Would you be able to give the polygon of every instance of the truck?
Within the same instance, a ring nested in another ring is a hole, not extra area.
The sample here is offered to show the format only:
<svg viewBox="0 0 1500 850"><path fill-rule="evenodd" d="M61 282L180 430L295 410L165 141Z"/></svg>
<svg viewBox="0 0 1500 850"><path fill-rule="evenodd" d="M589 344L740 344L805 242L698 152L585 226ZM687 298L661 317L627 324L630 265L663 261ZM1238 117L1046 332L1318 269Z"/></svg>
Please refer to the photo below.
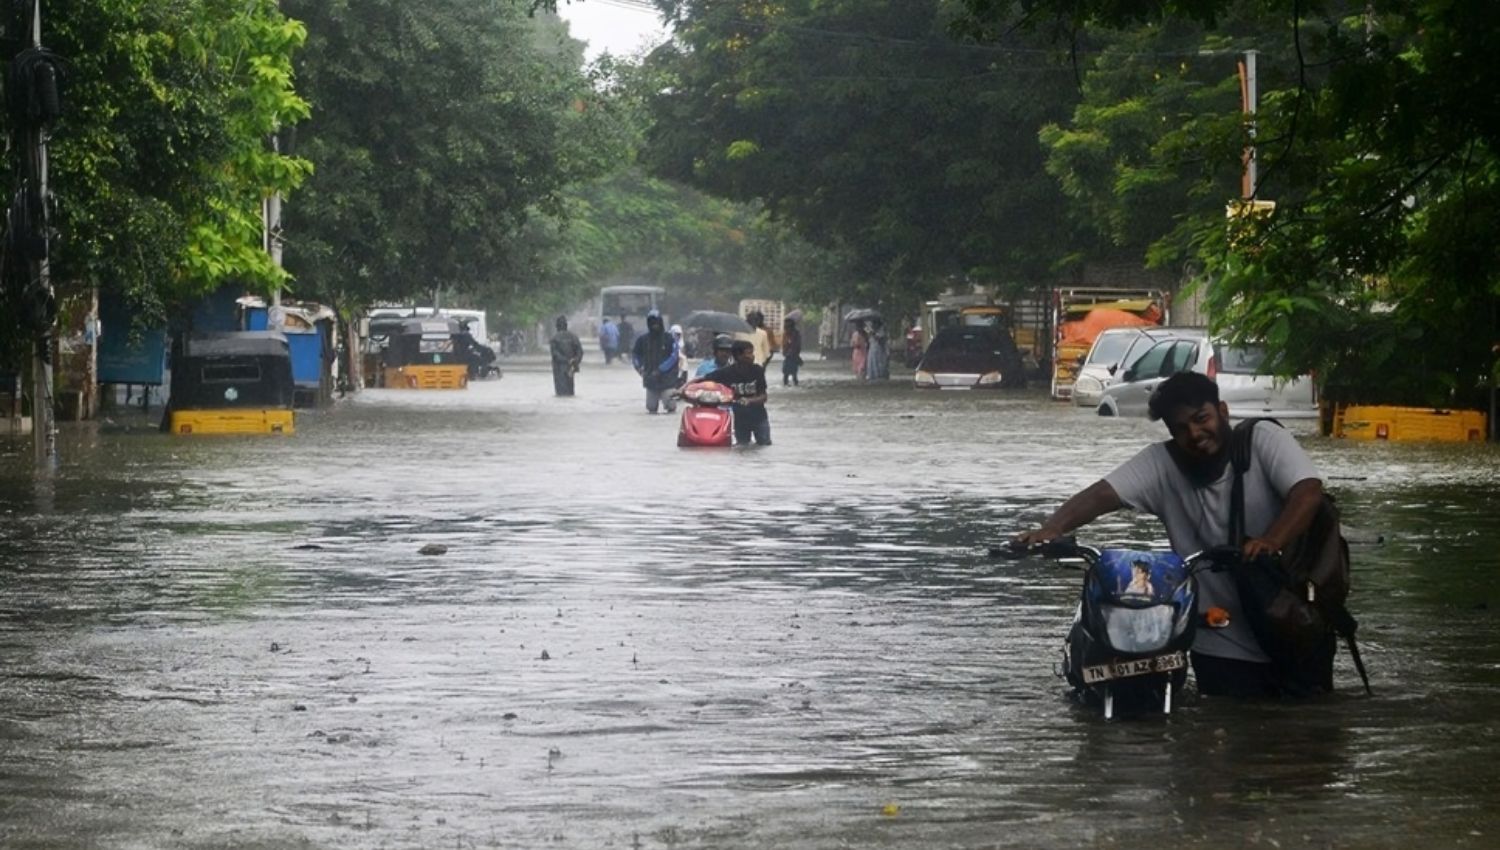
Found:
<svg viewBox="0 0 1500 850"><path fill-rule="evenodd" d="M1071 399L1073 385L1082 362L1099 333L1110 327L1160 325L1168 324L1170 316L1170 295L1166 290L1143 288L1054 288L1051 319L1052 341L1051 397L1056 400Z"/></svg>

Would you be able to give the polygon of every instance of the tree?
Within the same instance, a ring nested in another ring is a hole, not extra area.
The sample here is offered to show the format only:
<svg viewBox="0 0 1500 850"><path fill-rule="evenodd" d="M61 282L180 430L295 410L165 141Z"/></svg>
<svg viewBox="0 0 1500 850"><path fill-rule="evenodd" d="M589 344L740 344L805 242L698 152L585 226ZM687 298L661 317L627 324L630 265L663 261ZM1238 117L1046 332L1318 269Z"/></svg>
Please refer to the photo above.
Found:
<svg viewBox="0 0 1500 850"><path fill-rule="evenodd" d="M1276 200L1275 214L1226 220L1209 209L1193 210L1190 197L1170 208L1186 216L1177 238L1202 266L1214 323L1235 337L1265 339L1281 375L1318 370L1332 399L1415 404L1479 404L1497 369L1493 347L1500 336L1500 245L1492 236L1500 222L1499 102L1494 95L1500 74L1491 60L1500 28L1500 7L1483 0L1372 0L1365 2L1238 3L1220 0L1036 0L1020 6L1030 22L1074 37L1096 25L1147 27L1194 22L1218 32L1245 10L1279 22L1274 41L1255 45L1279 55L1257 117L1257 145L1263 162L1261 196ZM1247 141L1244 128L1222 120L1195 145L1176 145L1173 156L1197 148L1207 160ZM990 32L1019 19L1017 7L988 0L968 0L972 30ZM1165 133L1149 161L1151 166L1172 170ZM1110 190L1121 204L1126 192L1094 182L1090 198ZM1053 143L1077 142L1059 134Z"/></svg>
<svg viewBox="0 0 1500 850"><path fill-rule="evenodd" d="M308 171L308 163L267 150L265 135L306 115L306 105L291 89L290 61L303 38L302 28L279 13L273 0L181 0L170 5L144 0L56 0L45 5L43 42L67 60L63 115L50 142L51 186L57 200L52 224L60 235L52 256L53 279L63 299L96 285L127 298L143 321L164 321L171 306L233 280L269 289L285 279L262 249L258 210L264 193L293 190ZM17 20L7 30L11 49L30 35L29 20ZM7 172L12 183L18 174L13 162Z"/></svg>
<svg viewBox="0 0 1500 850"><path fill-rule="evenodd" d="M284 9L305 22L311 35L297 72L315 111L296 139L301 153L319 164L317 173L287 212L288 260L300 294L324 298L347 308L385 300L400 301L431 294L436 289L466 293L493 308L516 293L516 284L536 272L538 258L528 251L523 237L548 229L545 220L562 212L562 188L603 170L611 135L618 129L607 104L601 105L583 72L581 50L555 18L531 20L514 4L500 0L437 0L416 4L395 0L285 0Z"/></svg>
<svg viewBox="0 0 1500 850"><path fill-rule="evenodd" d="M967 44L949 33L958 5L942 0L796 0L779 4L683 1L662 3L676 25L676 46L661 47L647 61L668 79L652 102L654 121L644 158L654 172L736 200L755 200L811 242L853 260L872 289L924 295L957 276L976 275L993 282L1032 282L1046 275L1077 233L1063 215L1064 201L1044 171L1036 130L1045 122L1063 119L1074 100L1071 69L1036 38L1015 38L996 45Z"/></svg>

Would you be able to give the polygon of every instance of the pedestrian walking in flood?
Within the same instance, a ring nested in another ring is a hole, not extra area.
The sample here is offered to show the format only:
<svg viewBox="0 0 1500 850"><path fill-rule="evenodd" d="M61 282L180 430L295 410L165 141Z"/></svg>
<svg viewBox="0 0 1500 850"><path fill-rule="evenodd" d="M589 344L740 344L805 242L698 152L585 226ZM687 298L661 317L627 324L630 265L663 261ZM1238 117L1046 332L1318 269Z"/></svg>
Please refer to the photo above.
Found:
<svg viewBox="0 0 1500 850"><path fill-rule="evenodd" d="M634 327L625 314L622 313L618 324L619 338L619 349L622 359L627 358L633 350L637 337L637 333Z"/></svg>
<svg viewBox="0 0 1500 850"><path fill-rule="evenodd" d="M675 386L680 387L684 385L687 377L685 369L688 355L687 344L684 337L684 330L680 324L674 324L670 327L669 332L676 346L677 354L677 375Z"/></svg>
<svg viewBox="0 0 1500 850"><path fill-rule="evenodd" d="M718 334L712 342L712 358L706 358L698 367L693 376L694 381L702 380L716 370L729 366L733 361L732 351L734 341L732 337L727 334Z"/></svg>
<svg viewBox="0 0 1500 850"><path fill-rule="evenodd" d="M735 395L732 405L736 445L746 445L753 440L757 445L767 446L771 444L769 417L766 409L767 391L764 368L755 361L755 347L750 341L738 340L733 343L732 351L734 362L728 366L714 371L701 379L729 386Z"/></svg>
<svg viewBox="0 0 1500 850"><path fill-rule="evenodd" d="M556 332L551 339L550 348L555 392L556 396L573 396L575 392L575 376L579 369L584 356L583 347L578 337L568 329L567 319L563 316L558 316L555 322Z"/></svg>
<svg viewBox="0 0 1500 850"><path fill-rule="evenodd" d="M763 368L768 366L774 354L769 330L765 326L764 314L759 310L748 312L745 320L751 327L751 341L754 346L755 356L755 362Z"/></svg>
<svg viewBox="0 0 1500 850"><path fill-rule="evenodd" d="M867 338L866 379L871 381L888 380L890 376L889 365L888 338L881 318L871 318Z"/></svg>
<svg viewBox="0 0 1500 850"><path fill-rule="evenodd" d="M598 336L600 347L604 357L604 365L609 365L620 352L620 331L606 315L602 320Z"/></svg>
<svg viewBox="0 0 1500 850"><path fill-rule="evenodd" d="M802 336L795 319L788 317L783 321L783 328L781 350L783 361L782 369L783 385L799 385L799 373L802 362L801 352L802 348Z"/></svg>
<svg viewBox="0 0 1500 850"><path fill-rule="evenodd" d="M679 348L673 336L667 332L659 311L652 310L646 315L647 332L636 339L632 353L632 361L646 391L646 410L654 415L662 405L668 413L674 412L676 405L675 391L679 385Z"/></svg>
<svg viewBox="0 0 1500 850"><path fill-rule="evenodd" d="M867 380L866 368L869 343L869 338L864 321L855 321L850 337L851 349L851 364L853 372L859 380Z"/></svg>

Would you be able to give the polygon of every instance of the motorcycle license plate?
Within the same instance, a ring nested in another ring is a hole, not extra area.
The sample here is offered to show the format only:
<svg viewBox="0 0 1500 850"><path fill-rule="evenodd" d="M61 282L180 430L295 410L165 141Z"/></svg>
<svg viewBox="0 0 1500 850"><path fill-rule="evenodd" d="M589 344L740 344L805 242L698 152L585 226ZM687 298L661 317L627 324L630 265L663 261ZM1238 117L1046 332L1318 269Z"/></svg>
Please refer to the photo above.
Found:
<svg viewBox="0 0 1500 850"><path fill-rule="evenodd" d="M1186 666L1185 653L1180 651L1157 657L1127 660L1100 665L1087 666L1082 669L1084 682L1088 684L1180 669Z"/></svg>

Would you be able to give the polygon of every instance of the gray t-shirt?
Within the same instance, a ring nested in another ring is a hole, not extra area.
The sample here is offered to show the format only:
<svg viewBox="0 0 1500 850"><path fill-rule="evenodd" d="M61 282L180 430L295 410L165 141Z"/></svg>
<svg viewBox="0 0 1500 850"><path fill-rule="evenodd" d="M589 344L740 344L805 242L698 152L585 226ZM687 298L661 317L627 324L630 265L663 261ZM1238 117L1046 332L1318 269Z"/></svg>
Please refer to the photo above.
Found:
<svg viewBox="0 0 1500 850"><path fill-rule="evenodd" d="M1150 445L1104 478L1127 507L1156 515L1165 526L1173 550L1183 558L1212 546L1226 545L1234 470L1227 464L1224 473L1211 485L1196 488L1172 460L1164 443ZM1288 431L1271 423L1260 423L1254 429L1251 464L1245 476L1245 533L1252 538L1264 534L1279 514L1290 490L1303 480L1320 478L1314 464ZM1198 628L1193 649L1206 655L1259 662L1267 661L1241 611L1233 581L1228 572L1199 572L1199 612L1217 605L1229 611L1230 624L1223 629Z"/></svg>

